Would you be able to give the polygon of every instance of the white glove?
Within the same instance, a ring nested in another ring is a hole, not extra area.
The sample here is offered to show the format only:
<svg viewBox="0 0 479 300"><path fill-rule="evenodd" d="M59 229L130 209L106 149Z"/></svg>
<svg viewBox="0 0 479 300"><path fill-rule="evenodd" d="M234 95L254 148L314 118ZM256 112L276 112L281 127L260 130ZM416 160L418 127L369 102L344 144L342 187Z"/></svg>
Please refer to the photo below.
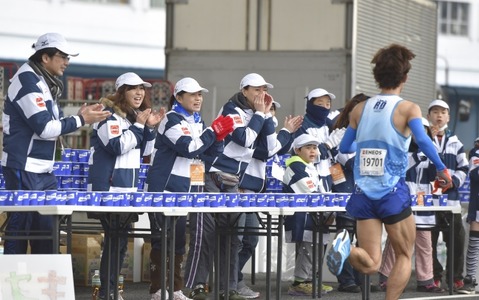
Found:
<svg viewBox="0 0 479 300"><path fill-rule="evenodd" d="M340 143L345 133L346 129L347 128L338 128L334 130L333 130L329 136L326 142L325 141L326 144L329 148L330 149L337 147Z"/></svg>

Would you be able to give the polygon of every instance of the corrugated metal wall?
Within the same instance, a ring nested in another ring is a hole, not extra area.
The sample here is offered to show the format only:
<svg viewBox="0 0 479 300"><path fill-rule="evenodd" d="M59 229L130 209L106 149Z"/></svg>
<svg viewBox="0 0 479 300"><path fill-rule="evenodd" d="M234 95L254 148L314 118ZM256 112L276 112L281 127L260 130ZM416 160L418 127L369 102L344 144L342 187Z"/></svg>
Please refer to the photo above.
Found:
<svg viewBox="0 0 479 300"><path fill-rule="evenodd" d="M435 1L421 0L357 0L355 4L355 30L353 46L353 95L357 93L362 92L373 95L378 92L372 73L371 59L377 50L392 43L402 44L410 49L416 54L416 58L412 61L412 68L408 76L408 80L402 93L403 98L414 101L420 105L425 113L428 104L435 97L436 51L436 43L437 37L436 32L437 20L436 5Z"/></svg>

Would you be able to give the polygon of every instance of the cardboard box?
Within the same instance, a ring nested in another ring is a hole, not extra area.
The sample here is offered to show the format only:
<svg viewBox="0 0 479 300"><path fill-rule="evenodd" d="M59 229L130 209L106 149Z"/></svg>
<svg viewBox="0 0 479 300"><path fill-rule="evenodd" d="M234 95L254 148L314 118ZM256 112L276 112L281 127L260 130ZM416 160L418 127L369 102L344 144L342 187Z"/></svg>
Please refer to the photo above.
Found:
<svg viewBox="0 0 479 300"><path fill-rule="evenodd" d="M95 270L100 269L100 260L102 248L102 235L78 234L72 234L72 260L74 279L75 285L83 286L87 286L91 284L90 280Z"/></svg>
<svg viewBox="0 0 479 300"><path fill-rule="evenodd" d="M102 242L103 238L101 235L81 234L72 234L72 260L75 285L82 286L87 286L91 284L91 278L95 270L99 270L100 266L102 251ZM127 252L124 259L120 273L124 275L124 281L133 281L134 259L134 254L133 239L129 239Z"/></svg>
<svg viewBox="0 0 479 300"><path fill-rule="evenodd" d="M143 245L142 250L142 256L141 281L144 282L150 282L150 259L151 243L147 242L146 241Z"/></svg>
<svg viewBox="0 0 479 300"><path fill-rule="evenodd" d="M1 227L4 223L7 217L7 216L6 212L2 212L1 214L0 212L0 225Z"/></svg>

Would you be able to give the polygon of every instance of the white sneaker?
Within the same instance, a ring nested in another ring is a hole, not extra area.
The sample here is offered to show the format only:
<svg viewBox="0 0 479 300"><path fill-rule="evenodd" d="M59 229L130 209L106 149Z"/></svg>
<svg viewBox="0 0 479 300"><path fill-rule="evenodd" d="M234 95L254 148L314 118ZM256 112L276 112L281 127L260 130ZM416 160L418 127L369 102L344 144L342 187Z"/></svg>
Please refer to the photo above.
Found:
<svg viewBox="0 0 479 300"><path fill-rule="evenodd" d="M173 294L174 296L174 300L191 300L193 299L189 298L185 295L183 293L180 289L179 291L175 291Z"/></svg>
<svg viewBox="0 0 479 300"><path fill-rule="evenodd" d="M242 281L237 283L237 291L240 296L249 299L254 299L259 298L260 294L261 293L257 292L254 291L250 288Z"/></svg>
<svg viewBox="0 0 479 300"><path fill-rule="evenodd" d="M161 289L159 289L156 293L152 294L151 295L151 300L163 300L162 298L161 295ZM164 300L168 300L169 299L168 292L166 294L166 299L164 299Z"/></svg>

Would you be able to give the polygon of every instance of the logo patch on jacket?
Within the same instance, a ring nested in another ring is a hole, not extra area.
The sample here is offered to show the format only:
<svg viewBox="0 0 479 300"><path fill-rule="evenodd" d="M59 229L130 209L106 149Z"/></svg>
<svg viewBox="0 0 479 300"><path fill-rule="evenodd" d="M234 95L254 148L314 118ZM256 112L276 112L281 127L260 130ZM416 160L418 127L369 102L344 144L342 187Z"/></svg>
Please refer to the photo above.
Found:
<svg viewBox="0 0 479 300"><path fill-rule="evenodd" d="M38 107L44 107L46 106L45 102L44 102L42 97L37 97L35 100Z"/></svg>
<svg viewBox="0 0 479 300"><path fill-rule="evenodd" d="M187 135L191 135L191 133L188 127L181 127L181 128L183 132L183 134Z"/></svg>
<svg viewBox="0 0 479 300"><path fill-rule="evenodd" d="M313 190L315 189L315 185L313 181L311 180L307 180L306 185L307 185L309 189Z"/></svg>
<svg viewBox="0 0 479 300"><path fill-rule="evenodd" d="M110 132L112 135L116 135L120 134L120 129L119 125L110 125Z"/></svg>
<svg viewBox="0 0 479 300"><path fill-rule="evenodd" d="M240 125L244 124L243 123L243 121L241 117L241 116L236 115L234 116L233 117L234 123Z"/></svg>

